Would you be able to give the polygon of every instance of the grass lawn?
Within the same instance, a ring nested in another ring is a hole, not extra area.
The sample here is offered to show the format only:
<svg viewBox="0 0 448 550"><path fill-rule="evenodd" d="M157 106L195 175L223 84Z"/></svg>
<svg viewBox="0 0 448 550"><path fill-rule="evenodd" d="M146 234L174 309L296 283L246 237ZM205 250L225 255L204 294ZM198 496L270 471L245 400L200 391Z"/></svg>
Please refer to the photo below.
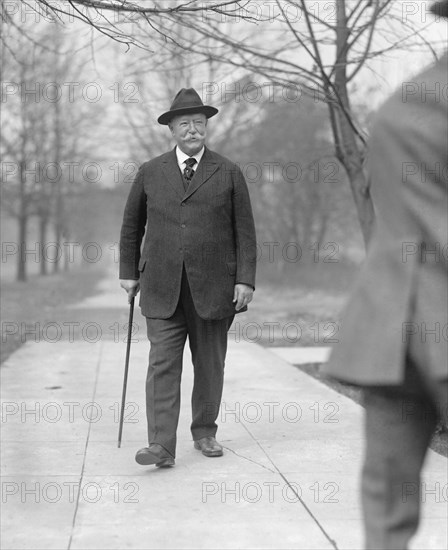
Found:
<svg viewBox="0 0 448 550"><path fill-rule="evenodd" d="M38 331L48 323L60 322L59 312L67 305L78 302L84 298L96 294L96 286L103 275L102 269L94 265L84 268L77 268L72 271L44 276L32 275L27 282L2 282L0 288L2 299L2 340L0 362L3 363L9 355L22 345L27 340L34 339L33 330ZM37 338L40 337L37 331Z"/></svg>
<svg viewBox="0 0 448 550"><path fill-rule="evenodd" d="M332 340L337 340L339 317L348 295L340 290L322 289L316 289L299 286L295 287L280 285L262 285L256 288L253 301L244 317L236 315L234 323L235 336L269 347L302 346L320 346L331 345Z"/></svg>
<svg viewBox="0 0 448 550"><path fill-rule="evenodd" d="M280 285L262 285L256 289L253 302L248 312L244 314L245 320L240 322L236 316L231 337L245 338L266 347L307 346L331 346L331 339L337 339L337 330L340 320L340 315L348 296L347 291L327 287L326 289L314 289L310 287L284 287ZM320 373L318 364L296 365L299 369L340 393L350 398L362 406L362 393L358 387L344 384L323 377ZM431 444L432 449L448 458L448 429L440 424Z"/></svg>

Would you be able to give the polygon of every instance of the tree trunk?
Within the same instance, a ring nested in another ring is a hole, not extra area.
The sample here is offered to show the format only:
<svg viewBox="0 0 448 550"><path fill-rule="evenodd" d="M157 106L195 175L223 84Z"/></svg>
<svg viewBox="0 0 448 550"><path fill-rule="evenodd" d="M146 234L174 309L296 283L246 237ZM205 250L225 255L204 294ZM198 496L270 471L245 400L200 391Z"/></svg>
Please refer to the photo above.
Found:
<svg viewBox="0 0 448 550"><path fill-rule="evenodd" d="M41 215L39 222L39 237L40 241L39 245L40 249L40 275L47 275L48 272L47 267L47 261L45 253L45 246L47 242L47 237L48 219L45 215Z"/></svg>
<svg viewBox="0 0 448 550"><path fill-rule="evenodd" d="M62 244L61 233L62 233L61 226L60 215L57 210L56 214L55 231L55 244L56 254L53 263L53 273L58 273L60 266L59 264L60 260L60 256L59 252L62 248ZM56 207L58 211L59 206L57 205Z"/></svg>
<svg viewBox="0 0 448 550"><path fill-rule="evenodd" d="M328 105L336 119L336 124L332 124L335 141L339 145L338 157L347 172L365 244L368 244L371 234L374 218L374 211L367 179L363 169L363 155L360 149L354 129L350 120L351 110L347 85L347 46L349 35L347 23L345 0L337 0L337 21L336 56L334 85L340 101L341 105L336 107L330 102Z"/></svg>
<svg viewBox="0 0 448 550"><path fill-rule="evenodd" d="M67 272L69 271L69 263L70 257L69 259L69 255L66 251L64 246L63 248L63 255L64 261L63 263L64 267L64 271ZM65 231L64 234L64 243L66 243L70 241L69 236L67 231Z"/></svg>
<svg viewBox="0 0 448 550"><path fill-rule="evenodd" d="M23 282L27 280L26 267L26 258L25 251L26 247L27 225L28 217L27 206L26 187L25 162L23 159L20 163L20 183L19 181L20 189L20 209L18 217L18 240L19 248L18 252L17 273L16 280Z"/></svg>
<svg viewBox="0 0 448 550"><path fill-rule="evenodd" d="M56 250L56 255L53 267L53 273L59 272L61 256L60 252L63 248L62 244L62 240L64 224L64 178L60 170L61 177L56 179L54 185L54 189L56 193L55 232ZM62 116L61 115L60 101L57 101L51 104L53 109L53 119L54 141L53 148L55 165L60 169L61 165L62 134L61 129ZM56 24L54 45L55 49L54 72L54 78L56 82L60 82L60 74L61 74L58 55L61 47L61 34L60 27Z"/></svg>
<svg viewBox="0 0 448 550"><path fill-rule="evenodd" d="M19 246L17 262L17 275L16 277L17 281L23 282L27 281L25 253L26 245L27 222L27 218L26 214L19 216L18 221L18 225L19 235L18 242Z"/></svg>
<svg viewBox="0 0 448 550"><path fill-rule="evenodd" d="M338 159L344 167L348 177L360 224L361 229L366 247L370 239L375 217L373 203L371 198L367 176L363 168L363 155L359 148L354 131L347 119L344 113L338 110L336 117L338 121L336 129L340 146L340 150ZM344 93L340 93L341 97L344 97ZM349 108L348 103L345 107ZM330 109L334 107L329 105Z"/></svg>
<svg viewBox="0 0 448 550"><path fill-rule="evenodd" d="M357 168L359 169L348 174L352 192L357 210L358 217L366 246L368 245L372 233L375 217L374 208L369 189L366 175L362 168Z"/></svg>

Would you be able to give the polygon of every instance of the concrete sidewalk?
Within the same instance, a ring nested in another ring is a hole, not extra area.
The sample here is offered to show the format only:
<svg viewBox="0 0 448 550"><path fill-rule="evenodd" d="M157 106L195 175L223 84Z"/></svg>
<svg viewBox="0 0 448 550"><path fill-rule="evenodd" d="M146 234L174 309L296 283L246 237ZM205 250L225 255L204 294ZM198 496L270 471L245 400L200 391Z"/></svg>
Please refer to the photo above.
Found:
<svg viewBox="0 0 448 550"><path fill-rule="evenodd" d="M305 374L274 353L252 343L229 341L225 386L218 437L227 450L222 458L208 459L194 449L189 431L192 368L188 352L185 357L176 467L167 470L140 466L133 461L136 450L146 444L144 385L149 345L140 329L132 348L122 449L117 448L118 419L126 344L104 332L98 342L70 341L28 343L12 355L2 368L2 549L149 549L214 548L361 549L362 529L358 484L363 451L362 408ZM424 473L423 521L412 548L441 549L447 548L447 460L430 450ZM96 301L78 307L109 308L116 298L106 294ZM136 311L136 322L143 321Z"/></svg>

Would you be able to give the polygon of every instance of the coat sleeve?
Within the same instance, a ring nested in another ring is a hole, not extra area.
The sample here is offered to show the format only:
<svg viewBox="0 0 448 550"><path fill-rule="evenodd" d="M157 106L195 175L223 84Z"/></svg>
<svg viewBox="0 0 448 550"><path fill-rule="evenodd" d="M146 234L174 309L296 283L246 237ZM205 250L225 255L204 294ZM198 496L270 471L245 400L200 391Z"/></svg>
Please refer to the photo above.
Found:
<svg viewBox="0 0 448 550"><path fill-rule="evenodd" d="M255 290L255 281L257 254L256 245L256 237L254 221L248 188L241 170L237 167L235 173L232 199L233 201L233 221L235 237L237 265L236 276L236 283L240 283L252 286Z"/></svg>
<svg viewBox="0 0 448 550"><path fill-rule="evenodd" d="M125 208L124 213L120 237L120 255L119 278L139 280L139 269L140 253L141 243L144 235L147 218L146 197L143 183L144 165L142 165L137 174L130 191Z"/></svg>

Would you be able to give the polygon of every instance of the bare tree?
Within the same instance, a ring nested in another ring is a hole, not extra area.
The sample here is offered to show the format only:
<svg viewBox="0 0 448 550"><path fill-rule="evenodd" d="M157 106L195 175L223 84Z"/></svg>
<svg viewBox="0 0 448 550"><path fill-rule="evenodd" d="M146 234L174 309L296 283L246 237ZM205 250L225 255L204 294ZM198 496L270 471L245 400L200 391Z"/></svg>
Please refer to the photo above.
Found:
<svg viewBox="0 0 448 550"><path fill-rule="evenodd" d="M68 239L69 224L71 212L65 205L67 195L72 193L76 183L66 169L87 156L91 127L102 112L96 105L93 115L91 106L80 100L76 106L61 96L64 82L73 80L73 74L79 74L79 68L85 61L85 56L79 52L74 61L66 55L68 38L64 35L62 27L52 28L47 26L34 33L33 40L14 27L9 27L8 44L15 46L9 50L3 49L2 130L1 150L3 159L3 181L2 206L18 222L17 255L17 279L24 282L27 277L27 257L33 253L40 265L40 274L45 275L48 271L48 260L52 261L54 272L60 269L64 250L63 241ZM26 253L29 222L33 216L38 219L38 234L34 240L34 251ZM51 248L55 250L54 258L48 257L49 233L53 224L54 241Z"/></svg>
<svg viewBox="0 0 448 550"><path fill-rule="evenodd" d="M349 179L364 239L368 241L374 218L374 213L364 166L366 155L366 136L355 116L350 99L350 87L363 68L374 58L400 48L410 49L425 46L435 55L435 51L415 26L403 18L400 4L391 0L340 0L323 3L306 0L279 0L262 4L276 7L267 14L254 13L254 3L249 0L220 1L180 0L141 2L126 0L70 0L64 8L46 0L38 0L38 5L47 14L57 18L70 17L83 21L116 41L151 50L151 44L158 40L177 51L181 48L210 60L230 65L242 71L262 76L275 85L290 89L296 89L326 103L333 136L334 153ZM229 31L230 21L257 24L257 31L253 33L244 28L238 28L238 33ZM129 21L133 24L131 33L124 31ZM291 12L298 15L291 19Z"/></svg>
<svg viewBox="0 0 448 550"><path fill-rule="evenodd" d="M265 34L258 31L255 35L244 29L238 32L229 32L229 20L223 25L222 18L214 10L206 11L206 17L193 19L191 14L178 19L178 24L193 27L196 32L195 39L184 45L188 50L261 76L274 85L302 93L326 103L332 131L335 157L346 172L350 183L364 238L368 242L374 218L374 213L364 166L366 155L366 136L353 110L350 98L350 87L362 70L374 58L403 47L408 49L426 47L436 56L434 49L414 27L403 19L399 6L391 0L340 0L324 4L302 0L275 0L276 12L258 16L259 26L274 20L274 27ZM253 12L245 11L243 2L234 2L240 6L240 20L250 23L254 17ZM213 40L223 46L219 51L204 46L198 36ZM298 23L293 21L287 7L294 9ZM318 12L319 5L323 5L327 11Z"/></svg>
<svg viewBox="0 0 448 550"><path fill-rule="evenodd" d="M18 235L15 252L17 256L17 281L25 281L27 277L26 268L26 252L27 230L30 217L35 211L33 198L36 192L36 184L39 180L39 174L36 165L30 166L30 160L34 158L35 149L34 132L38 124L38 111L33 104L21 96L21 91L17 83L8 82L4 93L14 92L16 101L12 102L9 96L8 110L14 114L14 119L2 116L3 128L1 144L2 155L4 159L2 174L4 179L3 184L2 203L8 214L18 221ZM17 80L23 86L22 90L31 90L34 82L36 60L33 52L28 52L28 59L16 59L17 73Z"/></svg>

